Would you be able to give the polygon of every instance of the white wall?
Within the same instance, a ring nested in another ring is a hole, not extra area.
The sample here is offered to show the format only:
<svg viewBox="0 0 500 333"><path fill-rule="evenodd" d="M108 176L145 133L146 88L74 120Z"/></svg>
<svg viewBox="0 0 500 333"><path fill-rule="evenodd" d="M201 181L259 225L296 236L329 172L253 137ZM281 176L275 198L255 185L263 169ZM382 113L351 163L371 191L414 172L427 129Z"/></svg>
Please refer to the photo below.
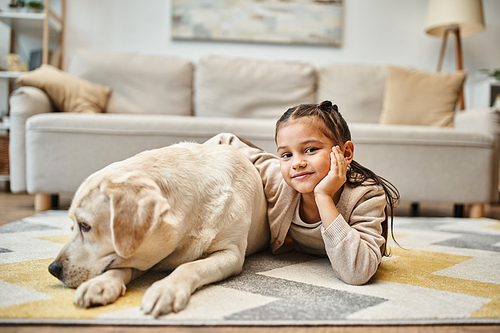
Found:
<svg viewBox="0 0 500 333"><path fill-rule="evenodd" d="M189 58L195 61L201 56L207 54L268 59L281 59L306 61L318 66L332 62L379 64L391 64L435 71L442 39L424 34L424 27L426 15L427 0L344 0L344 43L340 47L278 45L243 43L188 41L174 41L170 37L171 0L67 0L67 19L65 68L67 68L71 55L79 48L86 48L103 51L174 55ZM489 100L489 80L483 75L478 74L477 70L483 68L500 68L500 0L483 0L483 4L487 29L480 34L463 39L464 66L469 72L466 87L466 99L467 107L487 105ZM443 71L450 71L455 69L454 41L449 39Z"/></svg>

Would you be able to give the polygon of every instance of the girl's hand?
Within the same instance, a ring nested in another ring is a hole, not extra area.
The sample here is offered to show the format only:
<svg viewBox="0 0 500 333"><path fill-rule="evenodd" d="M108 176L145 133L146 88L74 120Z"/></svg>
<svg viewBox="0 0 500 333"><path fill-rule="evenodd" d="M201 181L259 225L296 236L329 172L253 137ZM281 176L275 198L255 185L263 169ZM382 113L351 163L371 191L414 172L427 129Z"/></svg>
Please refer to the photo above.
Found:
<svg viewBox="0 0 500 333"><path fill-rule="evenodd" d="M345 158L339 146L334 146L330 155L331 163L330 170L326 176L317 184L314 190L315 195L327 195L332 198L338 190L343 186L346 181L347 167L347 163Z"/></svg>

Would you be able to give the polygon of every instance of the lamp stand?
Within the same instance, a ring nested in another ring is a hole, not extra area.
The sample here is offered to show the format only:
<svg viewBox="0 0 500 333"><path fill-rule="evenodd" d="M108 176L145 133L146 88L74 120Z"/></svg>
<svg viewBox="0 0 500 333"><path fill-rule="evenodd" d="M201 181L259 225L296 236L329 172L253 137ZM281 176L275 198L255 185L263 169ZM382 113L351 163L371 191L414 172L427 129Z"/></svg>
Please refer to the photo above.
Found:
<svg viewBox="0 0 500 333"><path fill-rule="evenodd" d="M438 63L437 72L441 71L444 55L446 48L446 44L449 32L455 35L456 45L456 58L457 70L463 70L463 62L461 42L460 34L460 30L458 26L449 26L445 31L443 37L439 59ZM460 110L465 110L465 105L464 94L463 85L462 85L459 99L460 101Z"/></svg>

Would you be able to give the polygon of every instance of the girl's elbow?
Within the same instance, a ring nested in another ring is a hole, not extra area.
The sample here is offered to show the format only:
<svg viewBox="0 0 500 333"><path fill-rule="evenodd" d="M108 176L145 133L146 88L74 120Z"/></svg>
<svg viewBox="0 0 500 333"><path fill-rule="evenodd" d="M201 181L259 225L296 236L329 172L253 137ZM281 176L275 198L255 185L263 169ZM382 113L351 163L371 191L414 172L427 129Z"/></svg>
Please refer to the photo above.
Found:
<svg viewBox="0 0 500 333"><path fill-rule="evenodd" d="M353 270L349 272L343 272L343 274L339 274L339 272L336 272L338 277L345 283L351 285L358 286L363 285L369 282L370 280L374 275L377 269L376 267L375 269L369 268L371 269L361 270Z"/></svg>
<svg viewBox="0 0 500 333"><path fill-rule="evenodd" d="M364 276L353 276L355 277L351 277L344 279L342 279L345 283L350 285L359 286L366 284L371 278L371 276L368 277Z"/></svg>

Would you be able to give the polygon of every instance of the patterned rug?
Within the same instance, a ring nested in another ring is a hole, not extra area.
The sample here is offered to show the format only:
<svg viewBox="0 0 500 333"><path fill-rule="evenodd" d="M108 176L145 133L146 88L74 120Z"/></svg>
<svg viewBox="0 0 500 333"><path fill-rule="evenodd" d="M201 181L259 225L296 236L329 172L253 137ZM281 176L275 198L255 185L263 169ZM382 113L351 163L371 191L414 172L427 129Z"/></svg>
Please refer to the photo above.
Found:
<svg viewBox="0 0 500 333"><path fill-rule="evenodd" d="M421 218L395 218L396 238L403 248L391 244L392 256L384 260L372 281L363 286L346 285L335 277L327 259L293 252L277 256L264 252L247 258L243 273L195 292L185 310L156 319L141 314L139 308L142 295L152 282L165 276L166 272L152 271L129 285L126 296L109 306L80 309L72 304L74 290L65 287L49 274L47 268L62 246L69 238L71 222L64 211L50 211L0 227L0 324L13 323L30 324L34 323L136 325L366 325L467 323L472 324L500 324L500 221L488 219Z"/></svg>

